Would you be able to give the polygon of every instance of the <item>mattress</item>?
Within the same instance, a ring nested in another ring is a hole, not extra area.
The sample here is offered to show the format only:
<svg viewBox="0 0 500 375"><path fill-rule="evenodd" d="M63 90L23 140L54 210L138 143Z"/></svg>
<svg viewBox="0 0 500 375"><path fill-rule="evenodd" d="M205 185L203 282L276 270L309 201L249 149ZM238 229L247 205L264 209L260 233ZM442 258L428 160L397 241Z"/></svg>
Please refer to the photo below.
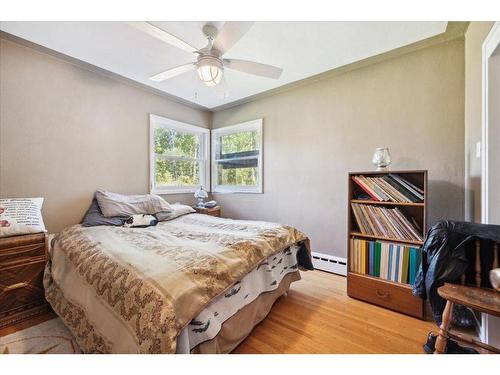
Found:
<svg viewBox="0 0 500 375"><path fill-rule="evenodd" d="M297 254L300 248L298 245L292 245L284 251L269 257L256 268L246 275L242 280L237 282L225 293L215 299L182 330L177 340L177 353L188 353L195 347L204 342L211 340L219 333L224 322L230 318L244 307L251 303L264 293L273 291L278 289L283 279L289 274L296 272L298 268Z"/></svg>
<svg viewBox="0 0 500 375"><path fill-rule="evenodd" d="M300 272L296 271L286 275L275 290L261 294L257 299L245 306L223 323L222 327L218 334L213 339L206 341L191 349L191 354L223 354L232 352L239 344L247 338L258 324L268 316L275 302L289 291L290 284L301 279Z"/></svg>

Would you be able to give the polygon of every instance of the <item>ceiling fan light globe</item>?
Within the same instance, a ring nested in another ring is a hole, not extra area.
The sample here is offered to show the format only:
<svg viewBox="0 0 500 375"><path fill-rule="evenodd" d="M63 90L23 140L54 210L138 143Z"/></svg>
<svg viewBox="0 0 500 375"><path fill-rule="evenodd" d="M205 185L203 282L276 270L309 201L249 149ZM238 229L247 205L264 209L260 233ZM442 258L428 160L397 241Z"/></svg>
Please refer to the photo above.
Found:
<svg viewBox="0 0 500 375"><path fill-rule="evenodd" d="M199 61L198 66L197 72L200 79L205 85L209 86L215 86L220 83L223 75L222 65L216 60L209 59Z"/></svg>

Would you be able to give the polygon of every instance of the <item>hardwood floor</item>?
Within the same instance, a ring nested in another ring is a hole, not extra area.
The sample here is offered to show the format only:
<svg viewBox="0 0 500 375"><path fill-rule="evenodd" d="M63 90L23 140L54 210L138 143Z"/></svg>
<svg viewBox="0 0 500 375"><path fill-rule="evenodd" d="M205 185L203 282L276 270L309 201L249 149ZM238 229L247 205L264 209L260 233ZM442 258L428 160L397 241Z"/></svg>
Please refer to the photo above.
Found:
<svg viewBox="0 0 500 375"><path fill-rule="evenodd" d="M257 326L251 334L233 353L277 354L282 353L422 353L422 345L431 330L437 331L437 327L431 322L420 320L347 297L346 290L346 278L321 271L302 272L302 280L293 283L287 296L279 299L266 319ZM0 329L0 337L53 318L56 314L50 313L11 327Z"/></svg>
<svg viewBox="0 0 500 375"><path fill-rule="evenodd" d="M257 326L249 337L237 347L234 353L376 353L423 353L422 346L429 331L438 329L433 322L423 321L360 301L348 297L346 293L346 278L321 271L302 272L302 280L292 284L290 291L286 297L281 297L275 304L267 318Z"/></svg>

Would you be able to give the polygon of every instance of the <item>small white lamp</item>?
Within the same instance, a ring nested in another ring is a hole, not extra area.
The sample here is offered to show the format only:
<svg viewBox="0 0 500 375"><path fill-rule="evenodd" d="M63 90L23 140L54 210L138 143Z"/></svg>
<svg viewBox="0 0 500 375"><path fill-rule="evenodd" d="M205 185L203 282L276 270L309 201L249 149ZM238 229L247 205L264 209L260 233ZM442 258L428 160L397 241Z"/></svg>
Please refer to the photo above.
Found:
<svg viewBox="0 0 500 375"><path fill-rule="evenodd" d="M196 200L196 207L203 208L204 206L204 198L205 200L208 196L208 192L204 189L203 185L199 185L201 186L198 188L194 194L194 196Z"/></svg>

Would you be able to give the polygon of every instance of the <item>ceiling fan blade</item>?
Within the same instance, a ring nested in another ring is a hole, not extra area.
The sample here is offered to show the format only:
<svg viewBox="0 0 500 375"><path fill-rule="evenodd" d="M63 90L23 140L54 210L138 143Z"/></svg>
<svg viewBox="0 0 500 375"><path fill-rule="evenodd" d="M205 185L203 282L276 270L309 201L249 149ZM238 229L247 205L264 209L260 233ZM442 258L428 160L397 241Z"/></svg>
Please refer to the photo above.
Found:
<svg viewBox="0 0 500 375"><path fill-rule="evenodd" d="M149 79L153 81L160 82L166 80L184 73L195 69L196 67L195 63L188 63L165 71L157 74L149 78Z"/></svg>
<svg viewBox="0 0 500 375"><path fill-rule="evenodd" d="M283 69L275 66L264 64L251 61L236 59L224 59L223 62L224 66L231 69L251 74L265 77L270 78L277 79L281 76Z"/></svg>
<svg viewBox="0 0 500 375"><path fill-rule="evenodd" d="M173 46L183 50L187 52L193 53L197 51L197 49L179 38L167 32L160 28L155 26L148 22L128 22L128 24L148 34L169 44Z"/></svg>
<svg viewBox="0 0 500 375"><path fill-rule="evenodd" d="M249 29L253 26L254 22L236 22L226 21L219 32L213 43L213 47L219 51L222 55L230 49L239 40L247 33Z"/></svg>

